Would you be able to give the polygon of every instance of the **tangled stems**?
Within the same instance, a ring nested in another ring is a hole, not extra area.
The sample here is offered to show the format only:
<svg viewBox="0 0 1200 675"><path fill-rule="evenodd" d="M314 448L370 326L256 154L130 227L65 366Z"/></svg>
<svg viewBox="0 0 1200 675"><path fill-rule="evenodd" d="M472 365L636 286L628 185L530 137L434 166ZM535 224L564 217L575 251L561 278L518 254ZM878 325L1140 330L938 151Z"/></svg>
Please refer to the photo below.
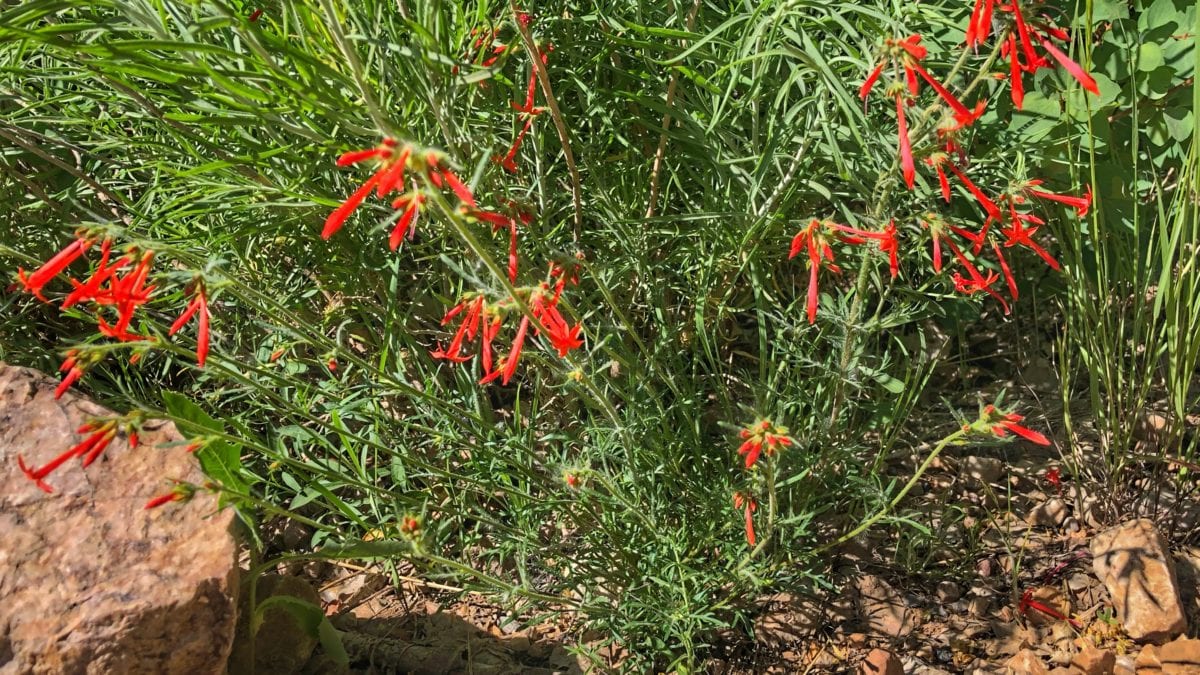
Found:
<svg viewBox="0 0 1200 675"><path fill-rule="evenodd" d="M814 548L811 554L815 555L833 548L853 539L868 529L889 514L911 490L923 476L933 462L947 446L967 436L972 430L961 428L941 439L931 452L917 469L912 477L894 497L890 502L877 512L865 520L852 530L837 539Z"/></svg>

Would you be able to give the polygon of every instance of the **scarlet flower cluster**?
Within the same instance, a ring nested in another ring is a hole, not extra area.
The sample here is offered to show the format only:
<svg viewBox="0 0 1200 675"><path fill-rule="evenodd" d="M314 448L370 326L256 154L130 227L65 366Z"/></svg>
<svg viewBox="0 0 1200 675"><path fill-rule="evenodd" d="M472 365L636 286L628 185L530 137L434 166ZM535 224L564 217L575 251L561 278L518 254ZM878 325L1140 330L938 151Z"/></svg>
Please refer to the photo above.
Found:
<svg viewBox="0 0 1200 675"><path fill-rule="evenodd" d="M139 309L151 301L157 287L149 282L155 252L131 247L122 254L114 255L112 239L105 238L100 245L100 259L86 280L67 277L74 289L64 297L61 304L63 310L88 302L95 305L98 331L101 335L123 342L149 342L149 337L131 332L131 326ZM73 241L31 274L19 267L17 275L21 287L43 302L51 302L45 295L46 286L86 254L97 238L90 233L81 229ZM203 285L197 284L197 295L184 313L171 329L168 335L174 335L186 320L200 311L200 322L197 350L198 366L203 367L208 352L209 330L209 312ZM56 390L56 398L61 397L100 358L97 354L70 350L59 369L66 374ZM103 315L104 308L112 308L116 319L111 323ZM137 362L141 352L134 352L130 362Z"/></svg>
<svg viewBox="0 0 1200 675"><path fill-rule="evenodd" d="M84 281L67 276L73 289L62 298L61 309L87 304L94 305L99 334L117 341L151 345L150 337L130 332L139 309L151 301L158 286L149 282L155 252L131 247L120 253L115 252L112 240L106 237L100 244L100 258ZM85 468L101 456L118 433L124 431L132 448L138 445L137 432L141 419L135 414L120 421L114 420L84 424L77 432L88 437L36 470L26 465L23 457L18 457L18 463L23 473L43 491L52 491L44 478L73 458L80 457ZM80 230L73 241L32 273L18 268L17 277L22 288L43 302L50 302L45 293L47 286L74 263L83 258L98 238L91 232ZM203 368L209 349L209 323L208 294L203 280L193 282L193 298L183 313L170 328L169 335L175 335L192 316L198 316L197 365ZM104 350L79 348L68 350L59 370L65 375L55 390L55 398L60 398L94 365L103 358ZM116 316L111 324L104 314L107 307ZM131 363L137 363L143 350L139 349L130 358Z"/></svg>
<svg viewBox="0 0 1200 675"><path fill-rule="evenodd" d="M454 172L443 166L444 158L437 152L417 153L409 143L400 147L395 139L385 138L377 147L343 153L337 160L338 167L354 165L369 160L377 160L378 168L366 181L326 218L321 235L326 241L342 228L349 217L373 191L379 199L394 191L403 190L406 169L424 177L428 182L439 189L447 185L466 208L473 209L477 207L473 194ZM414 224L426 199L419 187L396 198L392 203L392 209L403 209L389 237L389 246L394 251Z"/></svg>
<svg viewBox="0 0 1200 675"><path fill-rule="evenodd" d="M981 407L978 419L972 423L962 425L964 431L1004 438L1011 432L1035 444L1047 446L1051 444L1050 440L1043 435L1020 424L1024 417L1014 412L1001 412L993 403Z"/></svg>
<svg viewBox="0 0 1200 675"><path fill-rule="evenodd" d="M1007 24L1000 31L1004 36L1001 46L1001 55L1009 60L1011 97L1016 108L1022 109L1024 94L1023 74L1034 74L1038 69L1053 67L1047 58L1036 53L1034 41L1088 91L1094 94L1099 95L1097 83L1080 65L1071 59L1050 41L1051 37L1063 42L1070 42L1070 36L1066 31L1054 25L1048 16L1030 11L1028 4L1024 11L1017 0L1012 0L1007 4L999 3L995 0L976 0L966 32L967 46L978 47L986 40L994 23ZM997 9L1008 15L1007 21L997 21L994 14Z"/></svg>
<svg viewBox="0 0 1200 675"><path fill-rule="evenodd" d="M528 336L531 323L530 316L522 314L511 347L505 356L495 360L493 343L499 334L505 319L516 311L516 302L512 300L490 305L482 293L469 292L443 317L442 326L461 314L462 319L452 340L445 348L440 348L431 353L432 357L458 363L469 361L472 355L462 352L464 342L472 340L481 333L480 352L483 375L479 382L485 384L500 378L502 385L507 385L514 374ZM548 280L531 289L525 289L530 314L545 328L545 336L560 357L583 345L580 324L571 326L557 307L568 278L552 265ZM535 326L534 335L542 335L541 331Z"/></svg>
<svg viewBox="0 0 1200 675"><path fill-rule="evenodd" d="M955 290L966 295L983 293L997 300L1007 315L1010 303L993 287L1003 277L1012 301L1019 297L1019 289L1003 250L1021 246L1029 249L1055 270L1061 269L1059 263L1034 237L1046 221L1028 208L1035 199L1056 202L1072 207L1080 218L1087 215L1093 197L1089 186L1081 197L1043 190L1041 179L1017 179L992 198L966 174L967 154L959 140L961 133L979 119L986 106L982 100L968 107L922 65L929 52L918 34L902 39L885 39L877 61L858 91L864 103L886 72L893 75L883 94L895 102L898 127L898 153L902 180L908 189L915 189L916 165L906 110L920 92L923 83L935 91L945 114L936 131L937 142L930 150L922 149L924 163L935 171L943 201L952 201L951 174L983 209L984 221L977 231L951 224L935 213L926 213L918 222L931 236L934 274L942 273L944 244L949 248L961 269L949 276ZM989 36L996 10L1009 16L1010 21L1001 27L1002 52L1010 59L1013 99L1019 109L1023 93L1021 74L1052 66L1050 60L1034 51L1035 41L1091 93L1098 93L1095 82L1085 71L1050 42L1050 37L1065 42L1070 36L1043 17L1033 16L1015 0L1003 5L994 0L977 0L967 32L967 46L977 47ZM807 313L809 323L815 322L818 300L818 271L823 266L837 273L831 242L860 243L872 238L889 254L891 277L898 275L898 243L894 217L881 232L866 232L828 221L812 220L793 237L789 259L807 250L809 270ZM980 255L986 251L994 254L999 272L980 269ZM960 247L951 236L956 235L969 244Z"/></svg>
<svg viewBox="0 0 1200 675"><path fill-rule="evenodd" d="M888 254L890 273L893 279L899 274L897 229L893 220L880 232L864 231L828 220L814 219L793 237L789 253L789 260L803 252L807 252L810 274L807 296L807 317L810 324L815 322L819 301L818 273L822 266L835 273L840 273L840 268L836 264L831 242L835 241L850 244L862 244L872 241L877 242L880 250Z"/></svg>
<svg viewBox="0 0 1200 675"><path fill-rule="evenodd" d="M22 472L44 492L51 493L53 489L43 480L51 473L73 458L82 457L82 466L86 468L101 456L118 433L118 422L114 420L86 423L77 429L77 434L89 434L86 438L41 467L34 470L27 466L23 457L18 455L18 464ZM137 428L132 424L126 424L125 428L130 448L136 448L138 444Z"/></svg>
<svg viewBox="0 0 1200 675"><path fill-rule="evenodd" d="M524 119L524 123L506 154L502 156L497 156L492 159L506 171L513 174L518 172L516 158L524 138L531 128L536 118L541 114L546 111L545 107L535 106L537 75L536 67L531 64L524 105L514 101L510 103L517 115L518 120ZM547 49L533 56L539 59L544 67L548 62L548 53L553 49L553 45L547 45Z"/></svg>
<svg viewBox="0 0 1200 675"><path fill-rule="evenodd" d="M780 448L792 445L792 441L788 435L788 431L786 427L776 425L770 420L762 419L740 430L739 435L743 442L738 449L738 454L745 457L745 468L752 468L764 451L769 458Z"/></svg>

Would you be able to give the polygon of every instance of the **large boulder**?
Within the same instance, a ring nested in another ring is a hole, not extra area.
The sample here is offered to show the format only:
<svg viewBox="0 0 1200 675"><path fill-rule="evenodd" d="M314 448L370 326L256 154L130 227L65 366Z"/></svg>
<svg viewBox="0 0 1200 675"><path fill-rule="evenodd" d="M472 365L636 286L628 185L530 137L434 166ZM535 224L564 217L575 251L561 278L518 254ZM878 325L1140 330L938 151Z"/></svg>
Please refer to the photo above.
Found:
<svg viewBox="0 0 1200 675"><path fill-rule="evenodd" d="M1187 626L1178 586L1173 560L1168 551L1167 543L1149 519L1139 519L1108 529L1095 536L1091 544L1095 574L1105 585L1112 599L1117 616L1130 637L1137 641L1161 644L1183 633Z"/></svg>
<svg viewBox="0 0 1200 675"><path fill-rule="evenodd" d="M222 673L230 650L236 621L236 547L230 510L219 511L214 496L200 491L191 501L145 510L148 499L171 490L171 479L204 482L194 458L180 447L155 447L182 440L172 424L160 423L142 431L140 447L131 450L122 435L85 471L78 458L67 462L45 479L55 492L45 493L18 468L18 455L30 466L41 466L85 438L75 432L89 418L112 413L70 392L55 401L55 381L31 369L0 365L0 596L0 675L55 673L186 674Z"/></svg>

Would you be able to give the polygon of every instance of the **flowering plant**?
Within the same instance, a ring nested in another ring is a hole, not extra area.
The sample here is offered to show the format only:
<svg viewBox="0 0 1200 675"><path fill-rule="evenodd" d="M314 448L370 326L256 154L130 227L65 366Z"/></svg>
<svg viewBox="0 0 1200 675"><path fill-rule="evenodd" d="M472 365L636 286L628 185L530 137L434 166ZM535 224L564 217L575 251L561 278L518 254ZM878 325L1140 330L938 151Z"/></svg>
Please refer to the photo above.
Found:
<svg viewBox="0 0 1200 675"><path fill-rule="evenodd" d="M1024 258L1061 269L1050 226L1076 227L1093 212L1091 188L1046 169L1042 149L1004 147L1001 105L1033 106L1033 91L1100 87L1068 47L1072 38L1046 3L938 7L951 22L907 14L885 26L867 14L848 22L817 10L744 12L730 19L697 2L692 12L619 4L604 13L529 14L515 5L441 14L436 3L368 4L320 0L241 14L220 3L169 3L178 19L110 15L85 3L65 3L62 21L32 30L60 8L11 17L38 54L8 53L14 69L94 67L80 83L55 82L46 106L88 100L88 135L68 125L47 132L32 111L16 117L16 154L45 164L12 212L43 220L36 233L12 239L13 299L21 318L67 339L60 395L79 386L122 403L130 414L89 426L79 443L48 463L19 462L34 488L53 489L54 473L100 460L107 445L154 416L172 420L211 478L211 487L164 482L161 494L138 496L160 513L211 488L252 521L287 516L313 529L313 545L350 555L357 541L389 536L422 572L595 620L644 657L692 658L706 631L731 621L732 599L807 578L820 547L815 523L831 514L853 514L865 528L899 506L909 487L883 495L866 480L902 434L941 355L926 357L893 345L934 317L1009 314L1034 279ZM988 406L952 439L1051 441L1017 414ZM84 207L43 186L58 181L86 191ZM153 34L152 69L129 60ZM51 363L42 345L20 351L30 362ZM133 131L110 125L112 105ZM205 49L194 49L196 26L205 26Z"/></svg>

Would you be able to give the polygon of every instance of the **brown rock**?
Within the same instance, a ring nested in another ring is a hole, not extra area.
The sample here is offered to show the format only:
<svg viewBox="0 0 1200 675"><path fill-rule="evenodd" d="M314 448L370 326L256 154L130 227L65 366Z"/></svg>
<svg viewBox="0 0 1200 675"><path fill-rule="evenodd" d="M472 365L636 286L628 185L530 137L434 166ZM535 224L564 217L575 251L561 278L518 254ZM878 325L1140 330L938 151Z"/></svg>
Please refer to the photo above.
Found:
<svg viewBox="0 0 1200 675"><path fill-rule="evenodd" d="M1061 499L1055 497L1038 504L1028 515L1026 519L1027 524L1054 529L1059 527L1066 521L1069 511L1067 504Z"/></svg>
<svg viewBox="0 0 1200 675"><path fill-rule="evenodd" d="M1080 650L1069 663L1080 675L1112 675L1116 664L1116 655L1111 651L1098 649L1092 642L1084 639L1079 641Z"/></svg>
<svg viewBox="0 0 1200 675"><path fill-rule="evenodd" d="M939 602L944 603L951 603L956 601L962 596L961 591L958 585L951 581L942 581L937 584L935 591Z"/></svg>
<svg viewBox="0 0 1200 675"><path fill-rule="evenodd" d="M967 475L981 483L990 484L995 482L1000 476L1003 470L1003 462L997 458L973 456L963 458L960 473Z"/></svg>
<svg viewBox="0 0 1200 675"><path fill-rule="evenodd" d="M1169 556L1165 540L1149 519L1140 519L1106 530L1095 537L1091 545L1095 574L1105 585L1113 601L1118 617L1129 636L1137 641L1162 644L1186 630L1186 621L1178 590L1173 561Z"/></svg>
<svg viewBox="0 0 1200 675"><path fill-rule="evenodd" d="M904 670L899 658L891 652L880 648L871 651L858 668L859 675L904 675Z"/></svg>
<svg viewBox="0 0 1200 675"><path fill-rule="evenodd" d="M1048 675L1048 670L1037 655L1037 654L1030 649L1023 649L1011 658L1006 664L1006 672L1016 675Z"/></svg>
<svg viewBox="0 0 1200 675"><path fill-rule="evenodd" d="M1159 653L1163 675L1200 675L1200 639L1179 638L1162 646Z"/></svg>
<svg viewBox="0 0 1200 675"><path fill-rule="evenodd" d="M892 637L904 637L911 633L921 621L917 610L908 607L902 596L883 580L873 575L864 575L855 582L858 592L858 607L859 615L874 632Z"/></svg>
<svg viewBox="0 0 1200 675"><path fill-rule="evenodd" d="M1036 602L1058 612L1064 616L1071 617L1071 610L1069 600L1054 586L1042 586L1032 590L1031 599ZM1032 607L1026 611L1025 615L1030 624L1036 626L1057 625L1062 623L1065 627L1066 623L1052 615ZM1067 636L1074 635L1068 630Z"/></svg>
<svg viewBox="0 0 1200 675"><path fill-rule="evenodd" d="M1135 670L1137 675L1156 675L1162 672L1162 665L1159 655L1160 648L1155 645L1146 645L1139 653L1135 661Z"/></svg>
<svg viewBox="0 0 1200 675"><path fill-rule="evenodd" d="M121 435L85 473L79 460L70 460L47 478L55 493L45 494L16 468L18 455L29 465L41 466L83 439L74 431L89 418L112 413L69 392L58 402L53 397L56 381L29 369L0 365L0 517L0 596L0 671L7 673L182 673L223 673L236 620L236 543L231 533L232 510L217 511L214 496L199 492L191 502L144 510L147 500L170 489L168 478L203 482L194 458L181 450L157 449L152 446L183 440L171 424L147 425L137 449L130 449Z"/></svg>

